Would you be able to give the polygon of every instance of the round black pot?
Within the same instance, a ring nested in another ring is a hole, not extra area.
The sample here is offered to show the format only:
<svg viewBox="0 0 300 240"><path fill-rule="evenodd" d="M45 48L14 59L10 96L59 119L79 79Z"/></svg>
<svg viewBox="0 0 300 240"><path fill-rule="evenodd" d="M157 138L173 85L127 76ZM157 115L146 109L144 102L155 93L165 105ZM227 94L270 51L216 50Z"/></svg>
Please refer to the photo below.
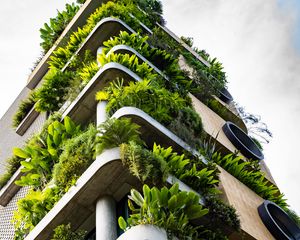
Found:
<svg viewBox="0 0 300 240"><path fill-rule="evenodd" d="M220 94L219 98L224 102L227 103L231 103L229 102L233 101L233 97L232 96L226 88L222 88L219 92Z"/></svg>
<svg viewBox="0 0 300 240"><path fill-rule="evenodd" d="M286 212L273 202L266 200L258 207L258 212L263 222L270 232L276 239L281 240L300 240L300 229L294 222L287 214Z"/></svg>
<svg viewBox="0 0 300 240"><path fill-rule="evenodd" d="M244 131L237 126L231 122L226 122L223 126L222 128L224 132L227 137L233 144L237 149L241 151L242 154L246 157L250 159L256 160L260 160L264 159L264 155L261 151L253 141Z"/></svg>

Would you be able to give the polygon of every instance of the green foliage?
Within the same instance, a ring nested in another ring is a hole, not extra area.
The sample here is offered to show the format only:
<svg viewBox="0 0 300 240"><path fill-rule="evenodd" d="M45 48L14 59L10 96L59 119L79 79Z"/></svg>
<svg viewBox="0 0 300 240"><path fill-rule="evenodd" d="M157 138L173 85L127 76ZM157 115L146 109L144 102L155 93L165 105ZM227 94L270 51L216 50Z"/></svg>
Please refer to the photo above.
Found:
<svg viewBox="0 0 300 240"><path fill-rule="evenodd" d="M98 92L96 96L96 100L108 100L106 111L111 115L120 108L124 106L133 106L141 109L147 113L158 121L164 124L170 123L174 117L178 115L179 110L188 105L187 101L180 97L178 93L171 93L167 90L163 88L158 88L152 85L149 80L145 80L138 83L130 82L128 86L123 86L123 81L116 83L112 83L103 91ZM104 95L108 99L102 99Z"/></svg>
<svg viewBox="0 0 300 240"><path fill-rule="evenodd" d="M50 24L45 23L43 28L40 29L40 36L42 40L40 44L44 51L45 52L47 52L52 46L63 31L67 25L72 19L79 9L79 6L76 6L73 2L70 6L70 4L66 4L65 6L65 10L61 12L57 11L57 16L54 18L50 18Z"/></svg>
<svg viewBox="0 0 300 240"><path fill-rule="evenodd" d="M140 126L134 123L132 123L130 119L125 118L123 119L110 119L98 126L98 133L96 141L96 153L99 154L105 149L116 147L117 147L123 143L127 143L131 141L135 141L136 142L141 143L140 134L139 130Z"/></svg>
<svg viewBox="0 0 300 240"><path fill-rule="evenodd" d="M165 23L165 21L162 15L163 15L163 13L162 2L158 0L135 0L135 1L142 10L147 13L147 17L148 16L150 21L155 23L156 22L157 22L162 25L166 24Z"/></svg>
<svg viewBox="0 0 300 240"><path fill-rule="evenodd" d="M18 126L26 116L33 107L36 101L33 93L31 93L28 97L27 99L21 101L20 106L19 104L18 110L15 114L13 118L13 122L12 126L15 128L19 127Z"/></svg>
<svg viewBox="0 0 300 240"><path fill-rule="evenodd" d="M103 4L98 8L88 17L86 25L74 32L70 36L68 42L65 47L60 47L54 51L49 62L50 67L53 68L61 69L67 62L79 47L81 43L83 43L86 38L100 20L106 17L115 17L120 19L127 23L131 27L136 31L141 32L141 28L137 19L130 17L129 13L134 13L136 17L142 21L147 21L148 18L130 1L124 2L126 3L109 1L105 4Z"/></svg>
<svg viewBox="0 0 300 240"><path fill-rule="evenodd" d="M22 176L21 179L14 182L18 185L23 186L33 186L37 188L43 189L48 182L51 178L51 172L54 164L58 161L58 157L61 152L61 145L68 139L76 135L79 131L79 127L74 124L69 117L65 117L63 124L56 120L53 123L49 124L46 134L42 133L38 136L32 139L23 149L19 148L13 148L14 155L25 160L21 161L21 164L23 167L21 171L26 173L26 175Z"/></svg>
<svg viewBox="0 0 300 240"><path fill-rule="evenodd" d="M53 179L56 185L59 186L62 191L65 192L71 187L92 162L95 158L95 142L97 130L92 124L85 131L70 139L64 142L63 150L59 157L58 162L54 167L53 172Z"/></svg>
<svg viewBox="0 0 300 240"><path fill-rule="evenodd" d="M192 147L197 148L200 144L200 140L202 136L203 127L202 126L202 122L200 116L190 107L185 107L181 109L180 109L177 116L175 117L167 127L179 137L187 143Z"/></svg>
<svg viewBox="0 0 300 240"><path fill-rule="evenodd" d="M35 109L40 112L49 111L53 112L58 110L62 105L64 101L64 96L66 95L69 85L70 87L70 82L74 76L74 72L67 72L69 71L62 72L58 70L50 70L44 78L44 82L42 86L35 91L35 97L37 102L35 106Z"/></svg>
<svg viewBox="0 0 300 240"><path fill-rule="evenodd" d="M240 229L240 221L237 215L236 211L233 207L226 204L221 200L213 195L208 195L205 199L205 206L209 209L210 219L210 226L213 230L213 228L218 228L219 226L226 225L231 227L237 231L241 230Z"/></svg>
<svg viewBox="0 0 300 240"><path fill-rule="evenodd" d="M137 75L143 79L147 78L147 79L151 80L155 80L158 76L148 64L144 62L140 64L139 61L138 57L136 55L122 54L117 54L111 53L107 56L103 51L102 54L98 55L98 60L101 66L103 66L108 63L112 62L116 62L119 63L124 66L136 73Z"/></svg>
<svg viewBox="0 0 300 240"><path fill-rule="evenodd" d="M154 144L153 151L151 151L133 142L129 142L129 144L122 144L120 148L122 163L129 168L130 172L135 176L143 183L150 183L156 185L160 185L165 182L169 174L173 175L184 182L195 190L204 193L215 193L217 189L215 189L219 182L218 177L218 171L215 165L209 165L207 166L199 160L192 160L185 158L185 154L179 155L175 152L173 152L172 147L165 149L158 145Z"/></svg>
<svg viewBox="0 0 300 240"><path fill-rule="evenodd" d="M86 232L87 231L81 230L77 232L73 232L71 229L71 225L70 223L66 225L63 224L58 226L54 229L54 233L53 236L51 240L85 240Z"/></svg>
<svg viewBox="0 0 300 240"><path fill-rule="evenodd" d="M173 152L172 147L165 149L158 145L154 144L153 151L154 155L161 157L168 165L169 172L185 183L190 186L196 191L203 193L203 194L214 193L216 192L216 187L219 183L218 176L218 171L215 165L205 165L201 160L197 159L198 160L193 160L186 158L184 154L179 155L175 152Z"/></svg>
<svg viewBox="0 0 300 240"><path fill-rule="evenodd" d="M157 187L150 188L146 185L143 186L143 196L137 191L133 189L131 191L130 199L128 204L132 213L127 221L129 227L135 226L141 224L151 224L165 229L169 236L175 236L181 239L197 239L197 227L192 226L190 222L191 220L200 218L207 214L208 210L199 205L199 198L195 193L191 192L179 191L178 183L169 188L163 187L160 191ZM124 230L128 229L123 218L120 216L119 221Z"/></svg>
<svg viewBox="0 0 300 240"><path fill-rule="evenodd" d="M136 176L143 184L147 182L156 185L161 185L166 179L169 173L169 169L167 163L163 158L163 157L153 152L148 150L140 145L136 144L136 143L132 141L127 144L122 144L120 147L120 152L121 158L123 165L128 167L132 175Z"/></svg>
<svg viewBox="0 0 300 240"><path fill-rule="evenodd" d="M284 209L287 209L287 204L283 196L279 191L277 187L269 182L269 181L265 179L264 174L260 170L253 167L253 163L244 161L241 160L241 157L237 157L231 154L222 157L219 153L215 153L212 158L212 161L218 164L232 175L238 179L264 199L270 200L278 205Z"/></svg>
<svg viewBox="0 0 300 240"><path fill-rule="evenodd" d="M31 190L24 198L19 200L17 204L19 209L14 212L13 221L16 230L14 239L23 239L40 221L52 208L57 201L58 201L60 197L59 193L58 188L47 188L42 191L35 191Z"/></svg>
<svg viewBox="0 0 300 240"><path fill-rule="evenodd" d="M143 56L155 65L165 73L169 78L168 82L164 79L157 79L161 76L147 76L148 79L154 79L158 82L163 86L171 91L178 91L182 95L186 95L188 91L190 85L190 81L186 79L188 79L180 69L178 64L178 60L166 51L161 49L150 46L147 42L148 36L143 37L139 34L130 34L123 31L119 35L104 42L103 44L105 47L103 50L103 54L104 58L107 59L105 56L114 46L123 44L129 46L133 48ZM139 73L136 71L136 67L132 67L131 64L122 61L121 63L128 67L133 71ZM152 69L149 74L153 75ZM113 60L119 62L121 60ZM135 59L134 57L131 58ZM105 64L107 61L106 59Z"/></svg>
<svg viewBox="0 0 300 240"><path fill-rule="evenodd" d="M17 170L20 166L20 162L22 159L16 156L12 156L12 157L6 160L6 170L4 174L0 176L0 189L9 181L12 176Z"/></svg>

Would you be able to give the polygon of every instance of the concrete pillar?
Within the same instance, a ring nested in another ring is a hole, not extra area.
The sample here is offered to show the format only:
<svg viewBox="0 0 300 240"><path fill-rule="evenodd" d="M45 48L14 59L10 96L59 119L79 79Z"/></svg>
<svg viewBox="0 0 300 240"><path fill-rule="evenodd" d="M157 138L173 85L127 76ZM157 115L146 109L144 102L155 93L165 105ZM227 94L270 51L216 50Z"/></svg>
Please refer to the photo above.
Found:
<svg viewBox="0 0 300 240"><path fill-rule="evenodd" d="M97 106L96 120L97 126L106 121L107 119L107 114L105 109L107 104L107 101L102 101L98 103Z"/></svg>
<svg viewBox="0 0 300 240"><path fill-rule="evenodd" d="M104 46L100 46L97 50L97 63L100 68L101 66L101 65L99 61L98 60L98 55L102 54Z"/></svg>
<svg viewBox="0 0 300 240"><path fill-rule="evenodd" d="M117 238L117 229L116 208L116 203L112 196L103 196L97 201L96 208L96 240L116 240Z"/></svg>

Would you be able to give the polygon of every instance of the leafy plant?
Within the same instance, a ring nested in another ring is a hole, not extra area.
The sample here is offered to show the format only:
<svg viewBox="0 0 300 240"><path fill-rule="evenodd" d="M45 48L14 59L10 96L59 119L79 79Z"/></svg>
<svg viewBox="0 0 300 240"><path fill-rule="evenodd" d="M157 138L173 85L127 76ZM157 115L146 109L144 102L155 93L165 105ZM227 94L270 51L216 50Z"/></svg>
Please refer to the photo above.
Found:
<svg viewBox="0 0 300 240"><path fill-rule="evenodd" d="M122 144L123 143L127 143L131 141L135 141L136 142L141 143L140 134L139 130L140 126L134 123L132 123L130 119L125 118L123 119L110 119L98 126L98 133L96 141L96 153L99 154L105 149L116 147Z"/></svg>
<svg viewBox="0 0 300 240"><path fill-rule="evenodd" d="M70 187L74 185L76 181L93 161L95 158L95 142L97 130L92 124L85 131L72 138L65 141L63 146L63 150L59 157L58 162L54 167L53 172L53 179L56 185L60 187L63 192L67 192Z"/></svg>
<svg viewBox="0 0 300 240"><path fill-rule="evenodd" d="M67 72L69 71L62 72L58 70L50 70L44 78L44 82L42 86L35 91L35 97L37 102L35 106L35 109L40 112L49 111L53 112L58 110L62 105L64 101L64 97L66 94L70 85L70 81L74 78L74 72Z"/></svg>
<svg viewBox="0 0 300 240"><path fill-rule="evenodd" d="M163 187L160 191L157 187L150 188L146 185L143 186L143 196L137 191L132 188L130 198L128 202L129 207L132 212L126 223L124 219L121 216L118 221L120 226L123 230L141 224L153 224L166 230L169 236L176 236L180 239L196 239L198 234L197 231L197 227L192 226L190 222L191 220L200 218L207 214L208 210L199 205L199 198L195 193L191 192L179 191L178 183L169 188Z"/></svg>
<svg viewBox="0 0 300 240"><path fill-rule="evenodd" d="M203 129L202 128L202 122L200 116L190 107L185 107L181 109L180 109L177 116L174 118L168 126L169 129L173 132L179 137L186 142L192 147L196 148L199 147Z"/></svg>
<svg viewBox="0 0 300 240"><path fill-rule="evenodd" d="M128 144L120 144L120 152L121 158L123 165L128 167L132 175L136 176L142 183L150 183L156 185L161 185L165 181L167 177L169 172L169 168L167 163L163 157L153 152L148 150L142 146L138 144L131 140Z"/></svg>
<svg viewBox="0 0 300 240"><path fill-rule="evenodd" d="M215 196L213 195L207 195L205 199L205 207L209 208L210 220L211 229L218 228L223 225L226 225L231 227L237 231L240 231L240 219L239 219L235 209L233 207L226 204L221 200Z"/></svg>
<svg viewBox="0 0 300 240"><path fill-rule="evenodd" d="M32 94L29 94L28 98L24 100L22 100L18 108L18 110L15 114L13 118L13 122L12 126L15 128L19 127L18 126L26 116L33 107L36 101L34 95L34 93L30 93Z"/></svg>
<svg viewBox="0 0 300 240"><path fill-rule="evenodd" d="M21 171L26 173L26 175L21 177L21 179L16 181L15 183L21 186L33 186L42 189L48 182L51 178L51 171L54 164L58 161L58 157L61 151L60 147L64 141L76 135L79 131L79 127L74 124L69 117L65 117L64 120L64 124L63 124L56 120L48 126L46 136L42 136L42 134L31 141L22 149L20 148L13 148L14 155L24 160L20 162L23 167Z"/></svg>
<svg viewBox="0 0 300 240"><path fill-rule="evenodd" d="M244 161L239 157L230 154L223 157L219 153L215 153L212 157L212 161L218 164L232 175L238 179L264 199L270 200L277 204L284 209L287 209L287 204L283 196L275 185L269 183L269 181L265 179L264 174L258 169L253 167L253 163Z"/></svg>
<svg viewBox="0 0 300 240"><path fill-rule="evenodd" d="M67 62L79 47L81 43L83 43L86 38L100 20L106 17L115 17L120 19L125 22L131 27L138 32L142 32L138 19L145 22L149 18L137 8L137 6L130 1L125 1L124 3L121 1L116 2L110 1L105 4L103 4L98 8L88 17L87 22L82 28L78 28L78 30L73 32L70 36L68 42L65 47L60 47L54 51L49 62L50 67L53 68L61 69ZM132 18L128 13L135 13L136 18Z"/></svg>
<svg viewBox="0 0 300 240"><path fill-rule="evenodd" d="M141 109L153 117L158 121L164 124L170 123L174 117L178 115L179 110L188 105L187 101L182 98L176 93L171 93L167 90L163 88L158 88L152 85L149 80L145 80L137 83L131 82L130 81L128 86L123 86L123 81L116 83L117 82L112 83L103 91L97 92L96 99L100 101L104 100L108 100L106 111L111 115L120 108L124 106L133 106Z"/></svg>
<svg viewBox="0 0 300 240"><path fill-rule="evenodd" d="M0 176L0 190L3 186L7 185L6 184L17 170L20 166L20 162L22 159L16 156L12 156L6 160L6 170L4 174Z"/></svg>
<svg viewBox="0 0 300 240"><path fill-rule="evenodd" d="M58 226L54 229L54 233L52 239L50 240L85 240L86 232L87 231L81 230L77 232L72 231L70 222L69 224L65 225L63 224Z"/></svg>
<svg viewBox="0 0 300 240"><path fill-rule="evenodd" d="M57 16L54 18L50 18L50 22L49 24L45 23L43 28L40 29L40 36L42 40L40 44L46 53L52 46L63 31L67 25L72 19L75 15L79 9L79 6L78 6L73 3L71 4L66 4L65 6L65 10L61 12L57 10Z"/></svg>
<svg viewBox="0 0 300 240"><path fill-rule="evenodd" d="M31 190L24 198L19 200L17 204L18 208L14 213L13 220L14 225L16 230L14 239L23 239L40 221L52 208L57 201L59 200L60 196L58 188L48 188L42 191L37 191Z"/></svg>

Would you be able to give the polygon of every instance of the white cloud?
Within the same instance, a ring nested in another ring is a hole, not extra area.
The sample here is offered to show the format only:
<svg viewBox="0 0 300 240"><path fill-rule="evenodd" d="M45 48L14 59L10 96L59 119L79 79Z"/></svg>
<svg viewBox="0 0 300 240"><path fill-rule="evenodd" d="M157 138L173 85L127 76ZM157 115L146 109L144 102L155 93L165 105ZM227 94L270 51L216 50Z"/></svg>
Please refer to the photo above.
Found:
<svg viewBox="0 0 300 240"><path fill-rule="evenodd" d="M292 1L285 1L284 6L279 7L275 0L266 1L260 0L228 0L224 1L218 0L195 0L191 1L175 0L164 0L165 14L169 28L180 35L193 37L196 46L207 50L212 56L217 57L223 63L228 76L230 91L238 102L251 112L262 115L263 121L267 122L274 134L274 140L265 148L266 161L273 175L279 186L286 195L292 207L300 214L300 206L299 202L300 196L299 188L300 178L300 159L298 151L300 128L299 122L300 116L300 60L299 53L295 49L294 42L296 22L299 12Z"/></svg>

